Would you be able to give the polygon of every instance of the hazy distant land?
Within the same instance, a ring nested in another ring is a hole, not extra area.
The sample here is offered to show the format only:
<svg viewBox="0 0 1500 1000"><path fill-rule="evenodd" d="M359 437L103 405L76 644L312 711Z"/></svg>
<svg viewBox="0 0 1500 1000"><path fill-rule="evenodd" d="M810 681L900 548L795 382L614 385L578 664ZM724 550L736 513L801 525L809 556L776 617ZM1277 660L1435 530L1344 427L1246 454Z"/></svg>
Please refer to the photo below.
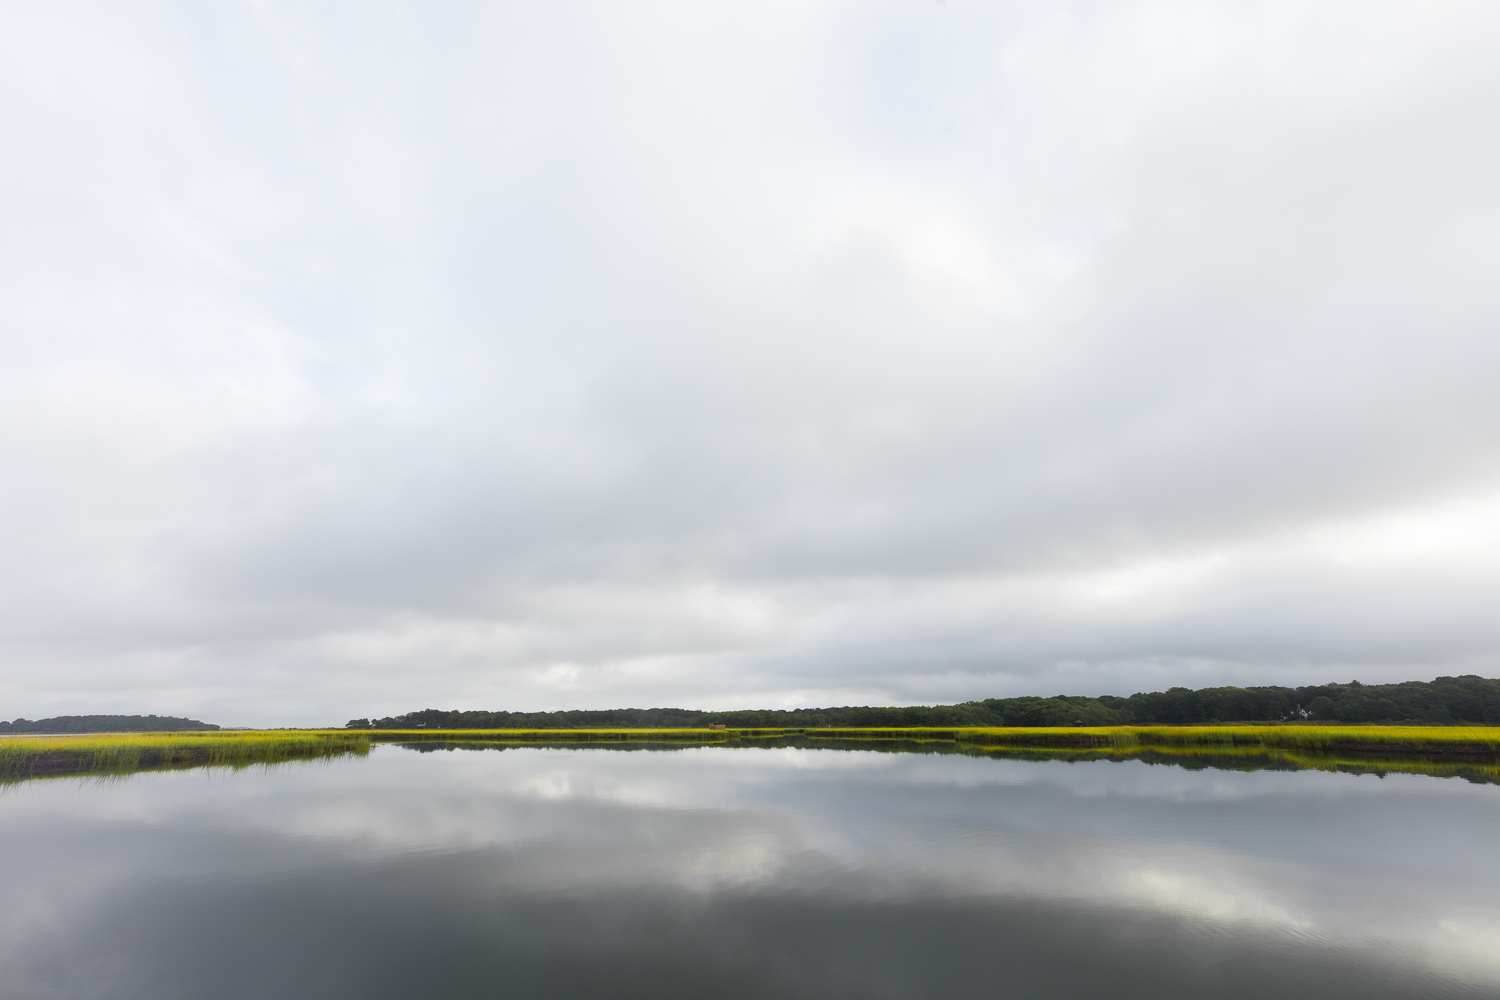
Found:
<svg viewBox="0 0 1500 1000"><path fill-rule="evenodd" d="M115 732L162 732L217 731L220 726L192 719L167 716L152 715L67 715L32 721L20 717L11 722L0 721L0 734L100 733Z"/></svg>

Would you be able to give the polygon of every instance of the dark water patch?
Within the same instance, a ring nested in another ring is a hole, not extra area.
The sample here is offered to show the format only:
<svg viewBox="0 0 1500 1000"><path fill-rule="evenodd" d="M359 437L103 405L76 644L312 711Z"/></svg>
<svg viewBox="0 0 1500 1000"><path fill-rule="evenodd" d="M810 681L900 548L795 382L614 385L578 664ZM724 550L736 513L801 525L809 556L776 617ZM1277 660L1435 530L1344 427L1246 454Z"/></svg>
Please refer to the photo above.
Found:
<svg viewBox="0 0 1500 1000"><path fill-rule="evenodd" d="M164 998L362 997L383 998L442 995L653 998L705 994L733 998L915 998L965 995L1152 998L1199 995L1256 1000L1269 996L1366 999L1491 997L1486 987L1409 964L1382 952L1134 910L1104 910L1079 904L962 898L852 904L800 895L732 894L715 898L657 892L607 892L559 897L529 892L496 897L475 891L475 858L442 858L369 870L346 870L247 884L226 880L137 890L88 915L69 937L90 943L82 955L65 941L34 949L7 971L17 996L79 1000L123 996Z"/></svg>

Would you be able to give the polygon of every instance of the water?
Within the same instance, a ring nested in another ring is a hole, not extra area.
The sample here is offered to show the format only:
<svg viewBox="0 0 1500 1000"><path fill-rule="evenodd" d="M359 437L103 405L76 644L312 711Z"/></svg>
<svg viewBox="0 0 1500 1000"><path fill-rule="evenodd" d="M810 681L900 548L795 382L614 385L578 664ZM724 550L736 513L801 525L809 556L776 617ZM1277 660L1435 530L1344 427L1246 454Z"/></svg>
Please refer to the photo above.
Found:
<svg viewBox="0 0 1500 1000"><path fill-rule="evenodd" d="M240 771L187 771L29 782L0 793L0 996L8 998L428 998L459 990L476 997L1104 997L1493 997L1500 994L1500 787L1424 776L1194 770L1136 762L1067 763L813 749L496 749L423 752L388 745L359 758Z"/></svg>

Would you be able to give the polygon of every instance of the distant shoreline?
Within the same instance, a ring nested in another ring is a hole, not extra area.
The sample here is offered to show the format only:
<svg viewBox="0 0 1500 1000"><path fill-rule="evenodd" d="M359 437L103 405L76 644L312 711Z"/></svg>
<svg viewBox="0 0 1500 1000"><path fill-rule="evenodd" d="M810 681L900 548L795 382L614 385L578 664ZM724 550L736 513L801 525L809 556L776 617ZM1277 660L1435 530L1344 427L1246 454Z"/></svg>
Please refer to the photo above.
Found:
<svg viewBox="0 0 1500 1000"><path fill-rule="evenodd" d="M985 755L1044 753L1122 757L1134 755L1239 756L1260 754L1307 761L1310 767L1337 757L1387 762L1465 762L1490 766L1500 778L1500 727L1334 726L1278 725L1001 728L972 727L641 729L440 730L256 730L156 733L24 734L0 741L0 780L23 780L34 777L132 772L166 767L243 766L350 753L365 754L375 744L470 746L684 747L742 747L791 746L834 749L921 747Z"/></svg>
<svg viewBox="0 0 1500 1000"><path fill-rule="evenodd" d="M1409 725L1334 726L1300 723L1265 723L1222 725L1083 727L878 727L671 729L602 728L506 730L490 729L448 730L442 729L364 730L374 742L678 742L712 744L741 740L761 740L794 737L811 740L907 740L951 742L977 747L1008 748L1052 747L1108 749L1251 748L1422 755L1467 755L1500 761L1500 726L1454 726L1428 727Z"/></svg>

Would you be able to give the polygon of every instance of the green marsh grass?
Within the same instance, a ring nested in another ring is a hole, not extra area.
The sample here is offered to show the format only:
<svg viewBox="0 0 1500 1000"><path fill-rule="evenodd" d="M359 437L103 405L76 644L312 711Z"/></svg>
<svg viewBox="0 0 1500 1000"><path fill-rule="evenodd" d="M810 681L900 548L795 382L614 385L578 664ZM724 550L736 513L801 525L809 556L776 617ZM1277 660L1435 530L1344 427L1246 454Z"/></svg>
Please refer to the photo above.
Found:
<svg viewBox="0 0 1500 1000"><path fill-rule="evenodd" d="M1188 748L1297 750L1317 752L1374 753L1385 755L1500 757L1500 727L1338 726L1254 725L991 728L902 728L732 729L603 729L457 730L425 729L364 731L376 742L471 741L498 743L590 743L635 742L722 744L750 739L871 740L961 743L981 747L1074 747L1118 750Z"/></svg>
<svg viewBox="0 0 1500 1000"><path fill-rule="evenodd" d="M0 781L52 775L108 773L177 766L245 766L350 753L368 753L369 735L342 730L269 730L257 731L90 734L59 736L28 736L0 739Z"/></svg>
<svg viewBox="0 0 1500 1000"><path fill-rule="evenodd" d="M1074 745L1123 748L1170 748L1174 747L1257 748L1327 752L1367 752L1396 755L1447 755L1500 756L1500 727L1330 726L1295 724L1291 725L1237 725L1050 728L1042 729L975 729L958 731L953 738L982 745Z"/></svg>
<svg viewBox="0 0 1500 1000"><path fill-rule="evenodd" d="M1457 773L1481 780L1500 780L1500 727L1265 725L1019 728L619 729L445 730L283 730L26 736L0 739L0 782L50 775L116 773L159 767L244 766L368 751L372 742L422 743L427 742L519 745L786 745L857 747L900 744L983 754L1081 759L1136 757L1164 762L1175 758L1187 766L1212 759L1264 759L1268 766Z"/></svg>
<svg viewBox="0 0 1500 1000"><path fill-rule="evenodd" d="M1072 727L961 728L826 728L802 730L809 738L860 739L943 740L997 747L1084 747L1124 749L1182 747L1249 747L1354 752L1368 751L1395 754L1500 756L1500 727L1476 726L1345 726L1247 724L1239 725Z"/></svg>

